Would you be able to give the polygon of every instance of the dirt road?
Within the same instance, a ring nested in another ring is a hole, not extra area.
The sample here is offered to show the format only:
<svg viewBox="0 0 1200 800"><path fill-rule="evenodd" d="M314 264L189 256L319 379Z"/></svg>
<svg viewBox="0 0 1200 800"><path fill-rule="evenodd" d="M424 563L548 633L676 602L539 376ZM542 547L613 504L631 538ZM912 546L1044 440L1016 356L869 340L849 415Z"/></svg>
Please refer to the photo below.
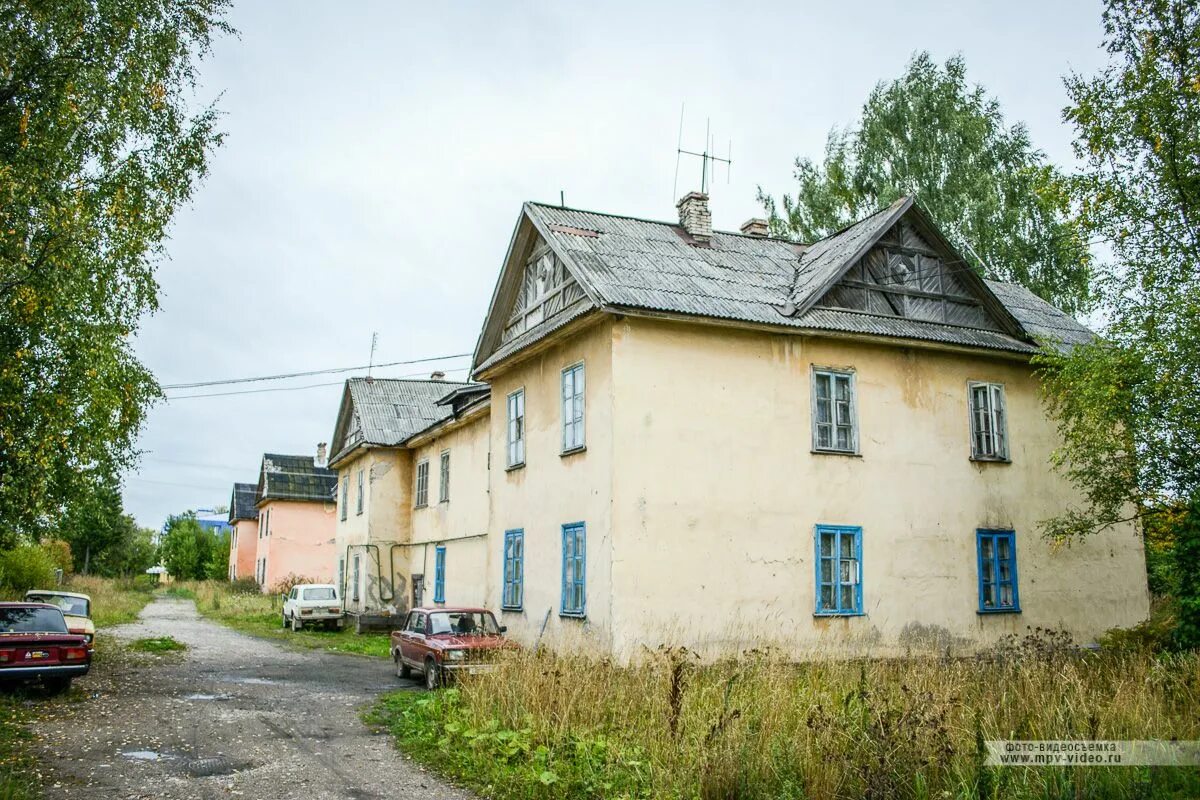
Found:
<svg viewBox="0 0 1200 800"><path fill-rule="evenodd" d="M145 608L140 622L112 629L120 639L169 635L189 645L184 656L147 666L120 664L95 670L75 685L97 696L47 724L41 744L47 798L246 798L250 800L349 798L449 798L466 800L472 795L445 785L397 752L386 735L373 735L359 719L359 709L382 691L413 684L396 679L388 663L377 659L289 649L232 631L199 617L191 601L159 599Z"/></svg>

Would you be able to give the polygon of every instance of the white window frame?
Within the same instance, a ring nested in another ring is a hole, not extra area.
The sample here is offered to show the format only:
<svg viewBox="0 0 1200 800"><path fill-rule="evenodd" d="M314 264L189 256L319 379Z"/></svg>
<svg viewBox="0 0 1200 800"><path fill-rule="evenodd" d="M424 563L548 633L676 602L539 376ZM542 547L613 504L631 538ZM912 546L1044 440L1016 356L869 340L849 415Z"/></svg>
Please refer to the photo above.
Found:
<svg viewBox="0 0 1200 800"><path fill-rule="evenodd" d="M439 503L448 503L450 499L450 449L442 450L439 456Z"/></svg>
<svg viewBox="0 0 1200 800"><path fill-rule="evenodd" d="M1005 385L1000 383L979 381L968 381L968 406L971 460L984 461L1009 462L1011 453L1007 421L1008 417ZM986 405L982 408L977 407L976 396L981 393Z"/></svg>
<svg viewBox="0 0 1200 800"><path fill-rule="evenodd" d="M858 415L856 371L848 368L821 367L813 365L810 371L811 434L812 452L826 454L858 455L860 442ZM837 404L836 395L837 381L841 378L847 379L849 394L847 414L848 414L850 447L842 448L836 445L838 427L846 427L837 423ZM829 422L820 422L820 414L818 392L818 382L826 376L829 380L829 395L830 411ZM820 445L820 430L822 426L828 426L830 430L830 444L826 446Z"/></svg>
<svg viewBox="0 0 1200 800"><path fill-rule="evenodd" d="M562 437L562 455L584 450L586 446L585 431L585 401L586 385L585 364L581 361L564 368L560 375L560 402ZM568 375L571 379L571 397L566 396Z"/></svg>
<svg viewBox="0 0 1200 800"><path fill-rule="evenodd" d="M422 508L428 506L428 468L429 464L428 459L423 459L417 462L415 472L414 508Z"/></svg>
<svg viewBox="0 0 1200 800"><path fill-rule="evenodd" d="M507 453L507 467L512 468L524 466L525 460L525 394L523 386L507 395L506 404L506 431Z"/></svg>

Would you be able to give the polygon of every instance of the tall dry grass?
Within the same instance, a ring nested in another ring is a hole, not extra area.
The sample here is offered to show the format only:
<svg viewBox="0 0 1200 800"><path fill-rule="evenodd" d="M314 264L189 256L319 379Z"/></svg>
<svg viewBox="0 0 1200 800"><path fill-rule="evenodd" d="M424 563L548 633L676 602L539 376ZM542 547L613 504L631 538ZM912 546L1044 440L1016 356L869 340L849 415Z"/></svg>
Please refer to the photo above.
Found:
<svg viewBox="0 0 1200 800"><path fill-rule="evenodd" d="M495 673L470 679L436 699L395 696L384 703L376 720L388 724L415 754L499 797L899 798L1186 797L1200 795L1198 771L1125 768L988 768L981 765L985 739L1200 739L1200 656L1139 653L1082 653L1044 641L1032 640L972 659L920 658L792 663L762 651L704 666L683 649L648 653L629 668L585 658L526 651L504 659Z"/></svg>

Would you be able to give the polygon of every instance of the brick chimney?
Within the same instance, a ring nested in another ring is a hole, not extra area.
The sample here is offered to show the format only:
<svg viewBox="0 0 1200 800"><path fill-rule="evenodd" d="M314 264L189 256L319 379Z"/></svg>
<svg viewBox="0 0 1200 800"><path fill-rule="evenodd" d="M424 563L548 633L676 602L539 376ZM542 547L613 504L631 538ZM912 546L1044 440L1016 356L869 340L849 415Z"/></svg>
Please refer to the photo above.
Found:
<svg viewBox="0 0 1200 800"><path fill-rule="evenodd" d="M700 192L690 192L677 203L680 224L695 241L707 244L712 235L712 225L711 214L708 207L708 195Z"/></svg>
<svg viewBox="0 0 1200 800"><path fill-rule="evenodd" d="M321 441L317 446L316 456L314 460L314 465L318 467L325 467L327 464L327 443Z"/></svg>
<svg viewBox="0 0 1200 800"><path fill-rule="evenodd" d="M743 235L760 238L766 238L769 234L769 226L767 220L759 218L751 218L744 223L740 229Z"/></svg>

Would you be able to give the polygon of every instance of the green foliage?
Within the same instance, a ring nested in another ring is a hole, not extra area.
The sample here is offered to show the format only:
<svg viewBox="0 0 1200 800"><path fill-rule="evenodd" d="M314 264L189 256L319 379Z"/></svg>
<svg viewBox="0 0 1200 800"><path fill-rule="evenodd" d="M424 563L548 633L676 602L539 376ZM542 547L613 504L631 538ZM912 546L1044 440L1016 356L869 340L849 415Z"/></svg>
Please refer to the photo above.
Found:
<svg viewBox="0 0 1200 800"><path fill-rule="evenodd" d="M1187 649L1200 649L1200 502L1195 502L1177 528L1175 545L1176 571L1178 578L1177 598L1179 619L1175 634L1175 645Z"/></svg>
<svg viewBox="0 0 1200 800"><path fill-rule="evenodd" d="M208 568L212 558L212 551L217 546L218 538L200 525L192 511L185 514L170 517L165 527L160 544L161 559L169 574L178 580L202 580L208 577Z"/></svg>
<svg viewBox="0 0 1200 800"><path fill-rule="evenodd" d="M241 577L229 582L228 591L233 594L249 595L260 594L260 589L257 580L252 577Z"/></svg>
<svg viewBox="0 0 1200 800"><path fill-rule="evenodd" d="M145 637L134 640L129 644L129 648L135 651L157 653L173 652L186 650L188 646L170 636L161 637Z"/></svg>
<svg viewBox="0 0 1200 800"><path fill-rule="evenodd" d="M114 477L83 485L67 503L65 512L57 527L57 535L70 543L76 570L84 574L93 573L114 574L103 568L103 560L108 551L125 547L138 533L133 518L125 514L119 485Z"/></svg>
<svg viewBox="0 0 1200 800"><path fill-rule="evenodd" d="M30 589L52 587L55 582L54 572L56 565L50 553L42 547L34 545L23 545L0 553L0 584L18 593L22 593Z"/></svg>
<svg viewBox="0 0 1200 800"><path fill-rule="evenodd" d="M1058 173L1032 144L1023 124L1008 125L996 100L988 98L983 87L968 85L964 60L956 55L940 68L927 52L916 53L899 79L877 84L864 105L861 119L854 129L830 132L822 164L798 157L794 173L799 185L795 196L784 195L780 202L758 190L775 234L812 242L907 195L914 195L964 257L971 268L991 278L1019 283L1061 308L1071 312L1089 307L1090 255L1070 212L1070 200Z"/></svg>
<svg viewBox="0 0 1200 800"><path fill-rule="evenodd" d="M1046 534L1058 538L1086 535L1104 526L1200 497L1200 350L1195 343L1200 340L1200 83L1195 66L1200 62L1200 6L1178 0L1109 0L1104 11L1105 43L1111 63L1094 79L1073 75L1065 81L1071 102L1064 115L1076 127L1075 153L1086 162L1086 171L1070 183L1086 234L1111 246L1112 258L1100 272L1096 286L1100 307L1109 321L1100 340L1065 353L1050 351L1039 359L1048 408L1057 416L1064 444L1055 457L1058 465L1084 493L1087 503L1044 523Z"/></svg>
<svg viewBox="0 0 1200 800"><path fill-rule="evenodd" d="M226 580L229 574L230 538L229 534L216 534L207 564L206 577L215 580Z"/></svg>
<svg viewBox="0 0 1200 800"><path fill-rule="evenodd" d="M157 562L157 553L153 538L155 533L152 529L139 528L134 525L123 529L123 536L101 554L93 571L104 576L135 578L145 581L151 578L144 573ZM131 521L129 517L124 518Z"/></svg>
<svg viewBox="0 0 1200 800"><path fill-rule="evenodd" d="M50 558L56 569L61 569L68 579L74 571L74 564L71 547L69 543L60 539L45 540L40 545Z"/></svg>
<svg viewBox="0 0 1200 800"><path fill-rule="evenodd" d="M7 546L18 533L34 533L50 524L60 507L100 476L117 475L134 460L133 444L150 403L160 394L156 381L133 353L132 338L143 316L157 307L158 286L153 275L171 219L205 174L207 156L219 142L216 110L195 100L196 62L207 54L213 37L229 30L222 19L228 0L131 0L97 3L86 0L5 3L0 11L0 527Z"/></svg>

